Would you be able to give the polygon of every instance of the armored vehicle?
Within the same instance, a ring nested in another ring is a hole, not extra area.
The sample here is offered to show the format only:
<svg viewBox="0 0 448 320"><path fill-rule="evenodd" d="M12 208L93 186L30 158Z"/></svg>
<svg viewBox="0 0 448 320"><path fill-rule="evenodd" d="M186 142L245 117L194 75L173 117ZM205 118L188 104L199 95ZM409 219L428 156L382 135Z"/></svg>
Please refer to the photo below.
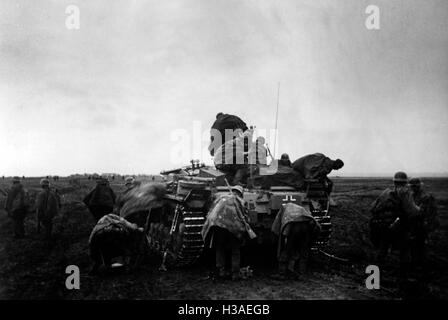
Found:
<svg viewBox="0 0 448 320"><path fill-rule="evenodd" d="M161 207L152 209L150 224L147 229L148 239L151 249L163 255L164 265L172 266L187 266L193 264L201 255L205 249L201 233L202 228L206 220L207 214L214 200L220 195L229 192L226 175L213 167L209 167L192 160L191 165L182 168L160 172L164 177L167 187L166 203ZM331 218L329 214L330 204L329 197L325 183L317 181L307 181L305 190L297 190L293 187L278 185L263 189L256 184L244 189L244 199L247 205L251 226L257 235L256 239L260 244L275 240L271 230L272 224L283 203L291 202L306 207L320 224L322 229L319 237L315 243L313 249L318 250L328 245L332 230Z"/></svg>

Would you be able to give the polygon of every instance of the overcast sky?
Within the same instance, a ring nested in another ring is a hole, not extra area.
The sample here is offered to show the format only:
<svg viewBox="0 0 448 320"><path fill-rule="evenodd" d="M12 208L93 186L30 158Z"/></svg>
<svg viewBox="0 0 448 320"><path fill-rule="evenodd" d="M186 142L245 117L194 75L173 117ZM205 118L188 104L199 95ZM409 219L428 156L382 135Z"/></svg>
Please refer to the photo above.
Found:
<svg viewBox="0 0 448 320"><path fill-rule="evenodd" d="M342 158L346 164L338 175L388 175L403 169L411 174L448 173L448 1L418 0L371 1L271 0L69 1L1 0L0 8L0 175L39 175L93 172L152 173L182 165L192 157L211 162L206 153L197 152L194 137L204 133L203 149L207 147L207 134L217 112L237 114L249 125L268 130L274 128L278 82L280 86L277 154L287 152L294 159L309 153L321 152L333 158ZM78 5L80 10L80 30L67 30L65 9L68 4ZM370 3L380 7L380 30L367 30L365 9ZM176 156L180 144L187 146L189 152Z"/></svg>

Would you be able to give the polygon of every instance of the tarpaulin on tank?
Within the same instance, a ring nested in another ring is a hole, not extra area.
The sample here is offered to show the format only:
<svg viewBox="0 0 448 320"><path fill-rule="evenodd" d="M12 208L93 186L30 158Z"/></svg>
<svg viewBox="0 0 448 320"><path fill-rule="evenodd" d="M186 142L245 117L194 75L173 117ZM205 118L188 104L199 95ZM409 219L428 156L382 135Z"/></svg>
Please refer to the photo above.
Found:
<svg viewBox="0 0 448 320"><path fill-rule="evenodd" d="M293 222L297 222L314 221L317 229L316 231L320 231L320 226L308 210L303 207L293 203L288 203L283 205L276 217L272 225L271 230L279 236L280 232L286 235L288 234L288 225Z"/></svg>
<svg viewBox="0 0 448 320"><path fill-rule="evenodd" d="M126 194L125 199L123 199L124 203L120 211L120 216L127 218L134 213L147 211L153 207L157 206L161 206L160 200L162 199L166 192L166 185L159 183L143 183L140 185L135 187Z"/></svg>
<svg viewBox="0 0 448 320"><path fill-rule="evenodd" d="M291 167L279 165L276 173L271 174L267 175L264 175L257 177L263 189L268 189L272 186L287 186L292 187L296 189L303 189L305 182L301 174L293 170Z"/></svg>
<svg viewBox="0 0 448 320"><path fill-rule="evenodd" d="M318 179L326 176L332 171L333 167L333 161L321 153L314 153L316 154L311 154L300 158L293 162L292 167L295 171L300 172L304 177L304 179Z"/></svg>
<svg viewBox="0 0 448 320"><path fill-rule="evenodd" d="M209 212L201 233L205 243L208 244L210 240L210 236L209 232L212 227L220 227L226 229L240 239L248 236L252 238L254 233L248 223L248 219L245 213L244 201L234 195L222 195L214 202L210 211Z"/></svg>

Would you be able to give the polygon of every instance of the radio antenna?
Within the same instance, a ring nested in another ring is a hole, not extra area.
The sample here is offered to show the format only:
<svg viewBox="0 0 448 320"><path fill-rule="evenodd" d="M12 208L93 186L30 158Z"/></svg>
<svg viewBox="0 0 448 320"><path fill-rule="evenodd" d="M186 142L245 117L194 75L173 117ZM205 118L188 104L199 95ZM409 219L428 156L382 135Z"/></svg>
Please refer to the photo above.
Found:
<svg viewBox="0 0 448 320"><path fill-rule="evenodd" d="M274 158L276 155L276 150L277 134L278 120L279 102L280 84L280 82L278 82L278 87L277 104L276 115L275 128L275 132L274 149Z"/></svg>

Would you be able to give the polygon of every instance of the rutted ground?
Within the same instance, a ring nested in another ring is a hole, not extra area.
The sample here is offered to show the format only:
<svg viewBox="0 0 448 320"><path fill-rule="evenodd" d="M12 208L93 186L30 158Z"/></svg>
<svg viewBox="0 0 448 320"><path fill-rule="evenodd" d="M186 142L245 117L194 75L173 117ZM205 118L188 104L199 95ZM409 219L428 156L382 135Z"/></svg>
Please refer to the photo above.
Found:
<svg viewBox="0 0 448 320"><path fill-rule="evenodd" d="M88 180L78 185L69 185L68 181L61 180L57 183L63 195L63 209L55 221L55 239L50 244L35 233L35 216L29 215L26 221L27 238L19 240L12 239L12 225L5 212L0 210L0 299L7 299L400 299L404 294L396 289L394 265L397 261L395 256L391 257L389 266L382 272L382 290L367 290L364 285L365 267L373 262L373 252L368 237L367 228L368 214L367 209L373 200L389 182L381 179L337 179L336 183L335 198L339 205L332 210L335 231L331 243L331 253L350 259L350 264L337 263L323 256L315 257L311 274L294 281L276 281L268 276L275 271L274 260L264 255L253 254L243 260L243 265L250 265L255 272L252 278L238 282L213 282L208 277L208 271L213 261L207 255L194 267L166 272L158 271L159 260L155 257L150 261L146 261L134 274L111 275L99 277L88 276L90 265L87 240L94 223L92 218L80 201L93 184ZM448 264L447 221L448 179L435 179L427 183L438 199L442 225L430 244L431 273L425 288L413 288L414 297L427 298L447 298L448 277L445 271ZM65 287L65 267L71 264L79 266L81 273L81 289L69 291ZM38 179L25 181L25 186L32 192L37 191ZM121 187L117 182L113 187L118 192Z"/></svg>

